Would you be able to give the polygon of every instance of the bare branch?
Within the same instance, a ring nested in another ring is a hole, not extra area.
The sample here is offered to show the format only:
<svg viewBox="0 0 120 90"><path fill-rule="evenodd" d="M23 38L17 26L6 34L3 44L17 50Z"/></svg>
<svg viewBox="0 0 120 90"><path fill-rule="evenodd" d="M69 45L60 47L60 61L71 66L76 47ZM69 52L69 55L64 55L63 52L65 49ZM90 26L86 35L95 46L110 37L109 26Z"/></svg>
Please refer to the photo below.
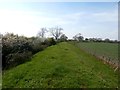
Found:
<svg viewBox="0 0 120 90"><path fill-rule="evenodd" d="M51 36L54 36L57 41L58 39L62 33L61 30L62 32L63 28L59 28L57 25L57 27L51 28L49 29L51 34L53 35Z"/></svg>

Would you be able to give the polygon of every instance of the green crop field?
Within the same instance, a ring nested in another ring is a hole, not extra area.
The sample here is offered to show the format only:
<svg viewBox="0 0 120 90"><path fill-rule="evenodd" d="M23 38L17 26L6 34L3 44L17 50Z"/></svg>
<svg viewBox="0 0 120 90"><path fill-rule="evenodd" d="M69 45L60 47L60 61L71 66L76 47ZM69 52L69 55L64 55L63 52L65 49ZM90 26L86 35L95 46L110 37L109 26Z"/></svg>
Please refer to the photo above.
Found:
<svg viewBox="0 0 120 90"><path fill-rule="evenodd" d="M76 46L79 47L87 52L88 52L99 57L102 57L100 56L105 57L115 63L118 63L118 44L116 43L110 43L96 42L81 42L79 43L75 43Z"/></svg>
<svg viewBox="0 0 120 90"><path fill-rule="evenodd" d="M65 42L52 46L49 47L43 51L38 53L33 56L31 61L27 62L9 70L4 71L3 74L3 88L47 88L106 88L114 88L118 87L118 76L117 72L113 72L115 71L107 65L100 61L96 58L90 54L85 52L79 48L69 43Z"/></svg>

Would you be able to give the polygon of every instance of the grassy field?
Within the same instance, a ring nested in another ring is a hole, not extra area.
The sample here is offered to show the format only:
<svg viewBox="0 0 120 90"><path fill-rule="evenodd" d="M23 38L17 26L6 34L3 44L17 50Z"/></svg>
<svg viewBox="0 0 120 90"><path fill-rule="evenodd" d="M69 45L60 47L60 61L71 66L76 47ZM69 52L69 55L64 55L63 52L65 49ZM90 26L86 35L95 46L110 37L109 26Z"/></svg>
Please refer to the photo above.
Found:
<svg viewBox="0 0 120 90"><path fill-rule="evenodd" d="M103 88L101 87L113 88L118 87L118 77L117 72L113 72L115 71L107 65L98 60L93 56L85 52L71 44L64 42L53 46L49 47L43 51L38 53L33 56L32 60L26 63L20 65L10 70L5 71L3 74L3 88L8 88L12 87L17 88L60 88Z"/></svg>
<svg viewBox="0 0 120 90"><path fill-rule="evenodd" d="M82 42L78 43L75 43L77 47L79 47L84 50L99 57L102 57L100 56L105 57L115 63L118 63L118 44L114 43L110 43L96 42Z"/></svg>

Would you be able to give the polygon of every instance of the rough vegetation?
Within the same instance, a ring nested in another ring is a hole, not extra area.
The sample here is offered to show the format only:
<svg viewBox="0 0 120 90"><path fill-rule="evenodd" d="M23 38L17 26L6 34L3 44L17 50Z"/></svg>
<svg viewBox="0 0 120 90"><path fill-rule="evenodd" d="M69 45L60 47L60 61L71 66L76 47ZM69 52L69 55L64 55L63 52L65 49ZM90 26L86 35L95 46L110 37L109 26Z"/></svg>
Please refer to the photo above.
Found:
<svg viewBox="0 0 120 90"><path fill-rule="evenodd" d="M73 45L66 42L62 42L64 43L60 43L54 46L51 46L45 49L45 50L34 55L31 61L27 62L9 70L4 71L3 74L3 88L117 88L118 86L118 76L117 72L113 72L115 71L107 65L100 61L92 55L85 52L79 48Z"/></svg>
<svg viewBox="0 0 120 90"><path fill-rule="evenodd" d="M73 39L69 40L67 36L63 33L62 32L63 28L55 27L52 28L49 28L49 30L46 28L41 28L41 31L39 31L36 37L31 37L19 36L12 33L8 33L4 35L0 34L1 40L0 38L0 43L1 43L2 40L2 45L0 46L2 49L2 57L3 81L0 79L3 83L3 88L117 88L118 86L118 70L110 67L108 64L104 63L97 57L100 57L103 61L105 58L105 61L110 61L116 64L118 64L118 45L119 41L115 40L115 41L107 39L103 40L100 38L85 38L79 33L74 36ZM54 37L48 37L46 38L45 36L47 32L51 32L49 33ZM0 85L1 87L1 82Z"/></svg>
<svg viewBox="0 0 120 90"><path fill-rule="evenodd" d="M15 35L12 33L8 33L6 34L2 37L2 47L3 45L2 50L2 67L3 69L7 69L15 66L25 62L29 60L30 60L31 56L36 53L43 50L47 47L53 45L57 44L56 43L54 39L52 38L46 38L43 42L42 38L36 37L26 38L28 37Z"/></svg>

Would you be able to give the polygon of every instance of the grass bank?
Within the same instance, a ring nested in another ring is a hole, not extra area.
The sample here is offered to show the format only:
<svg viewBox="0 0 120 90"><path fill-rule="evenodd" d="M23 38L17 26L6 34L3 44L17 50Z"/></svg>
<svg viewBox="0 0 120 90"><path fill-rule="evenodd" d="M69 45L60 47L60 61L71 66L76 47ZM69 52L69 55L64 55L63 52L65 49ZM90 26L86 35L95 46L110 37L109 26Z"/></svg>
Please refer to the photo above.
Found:
<svg viewBox="0 0 120 90"><path fill-rule="evenodd" d="M86 53L77 47L76 47L73 45L66 42L65 42L52 46L51 46L46 49L45 50L34 55L31 61L20 65L10 70L5 71L3 75L3 88L27 88L71 88L113 88L118 87L118 76L116 72L114 72L114 70L107 65L103 64L102 62L98 60L93 56L87 53Z"/></svg>

